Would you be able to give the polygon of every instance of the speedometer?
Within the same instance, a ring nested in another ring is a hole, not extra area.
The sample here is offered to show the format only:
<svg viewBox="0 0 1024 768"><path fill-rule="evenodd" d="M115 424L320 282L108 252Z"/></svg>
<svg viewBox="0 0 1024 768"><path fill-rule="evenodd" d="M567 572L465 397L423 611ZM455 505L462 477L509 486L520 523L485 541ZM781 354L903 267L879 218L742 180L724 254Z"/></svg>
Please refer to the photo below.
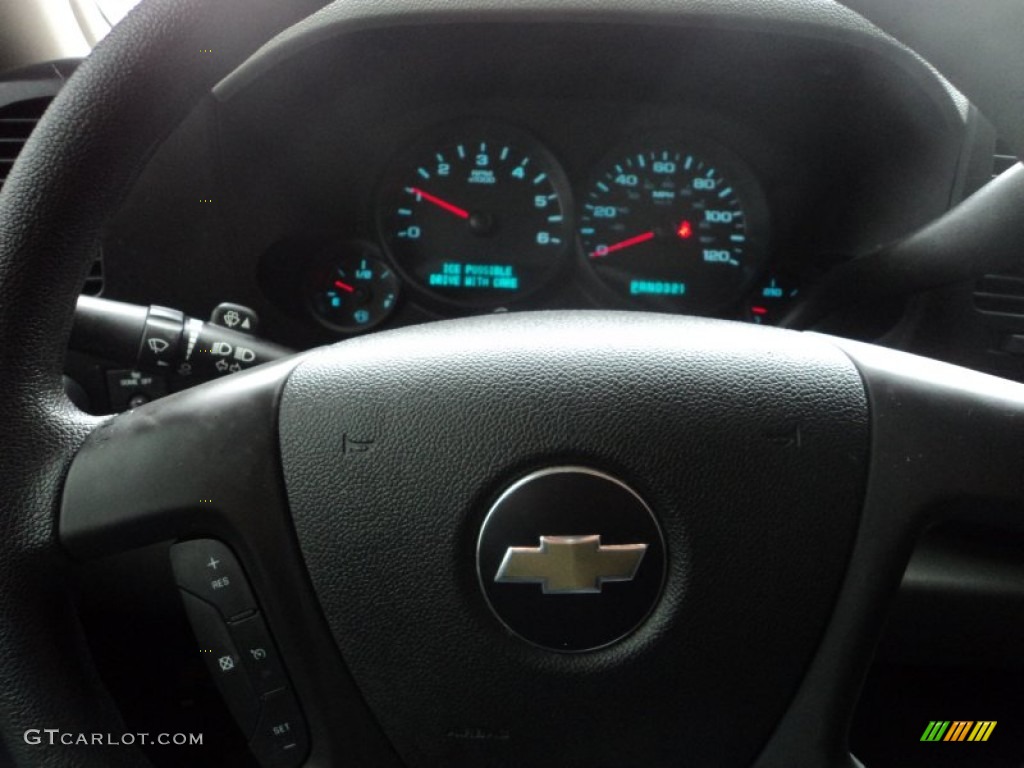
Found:
<svg viewBox="0 0 1024 768"><path fill-rule="evenodd" d="M505 304L539 288L555 274L572 240L573 226L568 180L551 154L527 133L502 125L474 122L435 131L397 160L384 183L378 213L381 238L398 269L413 286L434 297L459 304Z"/></svg>
<svg viewBox="0 0 1024 768"><path fill-rule="evenodd" d="M755 178L742 161L729 151L708 142L674 137L645 140L618 150L598 167L588 187L580 213L579 237L584 259L602 283L621 297L635 303L669 310L715 310L738 300L761 270L766 254L766 206Z"/></svg>

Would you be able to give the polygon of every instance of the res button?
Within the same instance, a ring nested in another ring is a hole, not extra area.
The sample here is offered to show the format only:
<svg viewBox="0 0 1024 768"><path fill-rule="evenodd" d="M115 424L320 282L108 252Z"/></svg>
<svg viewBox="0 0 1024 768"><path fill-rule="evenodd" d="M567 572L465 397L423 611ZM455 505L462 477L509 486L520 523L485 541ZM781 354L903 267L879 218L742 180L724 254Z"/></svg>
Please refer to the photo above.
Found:
<svg viewBox="0 0 1024 768"><path fill-rule="evenodd" d="M201 539L176 544L171 548L170 555L175 578L179 587L215 606L227 622L256 611L256 603L240 565L232 552L224 543L211 539Z"/></svg>

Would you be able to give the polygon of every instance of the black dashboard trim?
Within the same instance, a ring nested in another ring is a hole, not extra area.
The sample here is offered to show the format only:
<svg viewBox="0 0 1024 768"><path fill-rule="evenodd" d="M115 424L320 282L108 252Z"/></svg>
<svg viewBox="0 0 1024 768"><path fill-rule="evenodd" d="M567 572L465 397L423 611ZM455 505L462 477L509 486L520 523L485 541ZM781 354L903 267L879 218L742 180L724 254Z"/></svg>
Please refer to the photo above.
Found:
<svg viewBox="0 0 1024 768"><path fill-rule="evenodd" d="M213 87L213 94L219 101L228 101L276 66L314 45L350 33L379 28L476 23L545 23L604 24L700 27L782 33L845 43L881 54L914 75L959 116L961 123L968 118L969 102L931 64L855 12L831 0L730 0L726 3L713 0L648 0L624 3L613 0L462 0L458 2L380 2L360 5L338 0L273 38Z"/></svg>

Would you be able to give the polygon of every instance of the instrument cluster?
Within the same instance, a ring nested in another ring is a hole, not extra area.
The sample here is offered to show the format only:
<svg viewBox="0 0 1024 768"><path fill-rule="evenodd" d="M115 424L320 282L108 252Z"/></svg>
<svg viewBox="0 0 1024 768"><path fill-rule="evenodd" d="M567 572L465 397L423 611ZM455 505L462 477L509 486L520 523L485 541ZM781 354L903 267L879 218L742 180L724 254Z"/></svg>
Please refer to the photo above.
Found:
<svg viewBox="0 0 1024 768"><path fill-rule="evenodd" d="M731 317L759 323L776 323L799 290L796 282L768 270L770 229L768 206L759 181L742 156L706 137L673 130L641 134L609 150L584 178L570 179L553 153L529 132L495 121L466 121L434 127L393 158L374 197L375 242L351 243L324 253L307 279L305 303L312 316L332 331L351 333L376 327L395 310L401 294L440 311L482 311L510 307L568 277L578 278L595 305Z"/></svg>

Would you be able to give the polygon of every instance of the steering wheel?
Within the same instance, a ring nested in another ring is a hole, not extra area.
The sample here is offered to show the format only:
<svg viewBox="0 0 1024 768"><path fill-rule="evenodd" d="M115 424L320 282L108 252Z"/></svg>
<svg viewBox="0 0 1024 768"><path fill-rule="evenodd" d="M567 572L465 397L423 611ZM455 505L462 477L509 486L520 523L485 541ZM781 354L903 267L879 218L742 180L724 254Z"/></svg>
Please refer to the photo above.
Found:
<svg viewBox="0 0 1024 768"><path fill-rule="evenodd" d="M75 299L100 231L155 145L224 76L274 33L316 11L318 3L274 0L153 0L144 3L79 67L39 125L0 195L0 625L0 737L15 766L125 766L146 764L138 750L90 745L49 748L26 743L25 730L54 727L69 733L118 733L124 728L91 663L68 593L75 561L167 540L214 539L236 556L284 660L309 728L309 765L607 765L852 766L845 736L859 687L915 539L928 524L950 518L1019 528L1024 481L1024 387L967 370L839 338L690 318L598 312L523 314L441 322L350 341L200 386L107 420L76 411L65 396L60 375ZM424 4L340 4L324 10L350 26L516 19L528 12L584 21L623 20L630 11L610 3ZM758 2L766 24L800 13L829 13L851 28L870 27L838 4ZM712 2L647 3L647 18L667 23L723 10Z"/></svg>

